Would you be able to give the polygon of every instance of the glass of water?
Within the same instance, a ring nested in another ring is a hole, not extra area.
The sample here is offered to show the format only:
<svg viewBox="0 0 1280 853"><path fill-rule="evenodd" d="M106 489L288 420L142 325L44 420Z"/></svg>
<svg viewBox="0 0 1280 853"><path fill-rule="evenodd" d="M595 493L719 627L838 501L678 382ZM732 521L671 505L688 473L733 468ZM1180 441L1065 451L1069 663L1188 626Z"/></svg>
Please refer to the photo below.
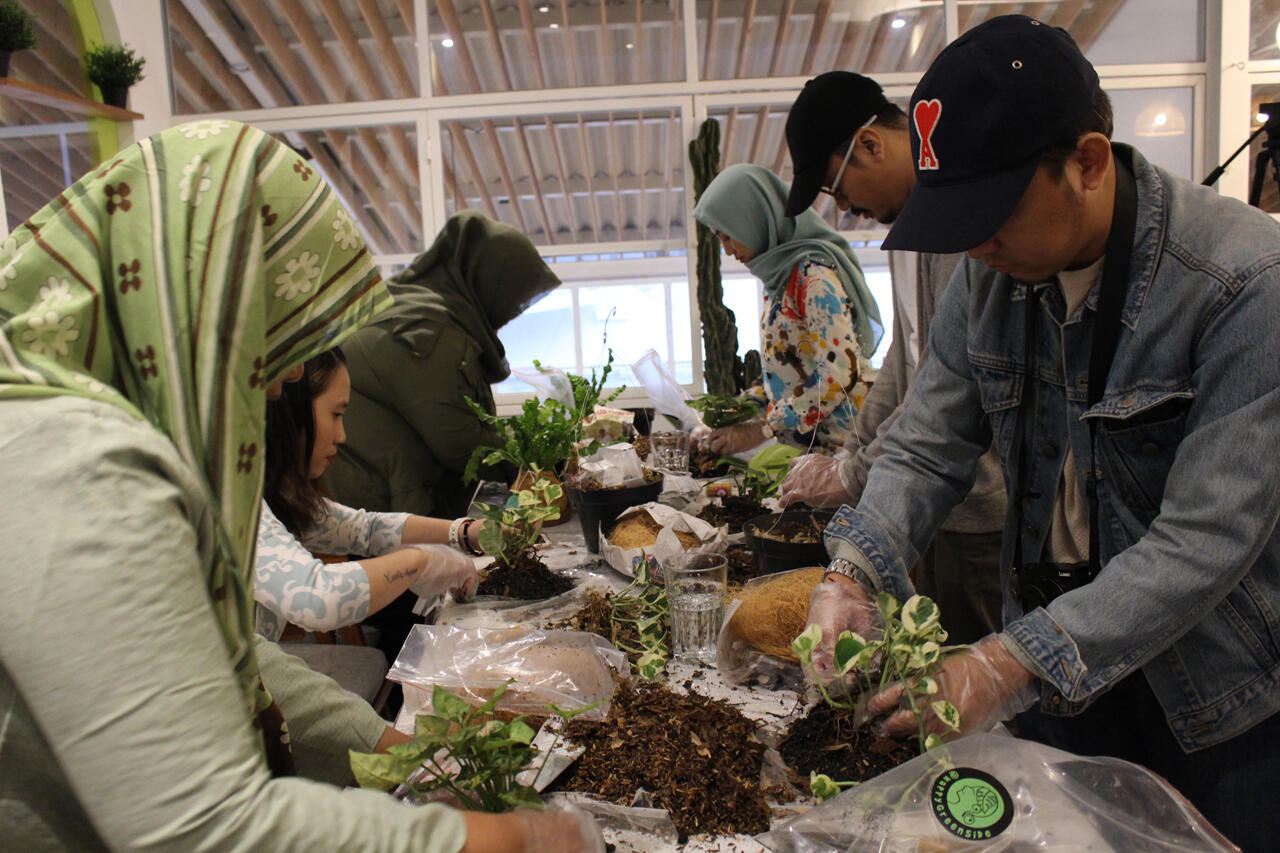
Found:
<svg viewBox="0 0 1280 853"><path fill-rule="evenodd" d="M664 566L670 619L673 658L691 660L712 666L716 664L716 645L724 614L727 590L727 558L722 554L688 554L677 558L672 566Z"/></svg>
<svg viewBox="0 0 1280 853"><path fill-rule="evenodd" d="M689 471L689 433L678 431L659 431L651 433L650 440L653 458L657 467L675 473L684 473Z"/></svg>

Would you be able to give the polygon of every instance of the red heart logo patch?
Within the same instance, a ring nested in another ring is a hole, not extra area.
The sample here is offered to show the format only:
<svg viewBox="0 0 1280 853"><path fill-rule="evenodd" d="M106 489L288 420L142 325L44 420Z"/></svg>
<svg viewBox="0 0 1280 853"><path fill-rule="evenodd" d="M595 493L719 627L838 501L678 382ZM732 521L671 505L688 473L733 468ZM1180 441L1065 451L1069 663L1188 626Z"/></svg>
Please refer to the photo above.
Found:
<svg viewBox="0 0 1280 853"><path fill-rule="evenodd" d="M913 109L913 117L918 135L921 141L917 166L917 170L936 170L940 168L938 159L932 145L931 138L939 120L942 110L942 102L938 99L917 102Z"/></svg>

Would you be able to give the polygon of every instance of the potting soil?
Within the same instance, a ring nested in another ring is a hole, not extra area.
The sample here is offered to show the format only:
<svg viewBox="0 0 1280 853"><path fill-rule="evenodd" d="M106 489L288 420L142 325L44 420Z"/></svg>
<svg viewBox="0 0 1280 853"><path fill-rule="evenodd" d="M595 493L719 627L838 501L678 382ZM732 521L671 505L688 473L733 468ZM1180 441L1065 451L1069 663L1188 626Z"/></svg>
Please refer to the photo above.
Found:
<svg viewBox="0 0 1280 853"><path fill-rule="evenodd" d="M621 686L613 699L608 717L602 722L574 719L566 729L566 738L586 751L557 784L562 790L589 792L615 803L630 805L639 788L651 793L654 805L667 810L682 837L699 833L724 834L761 832L768 828L770 813L760 782L764 746L753 737L757 724L726 703L695 694L681 695L656 685Z"/></svg>
<svg viewBox="0 0 1280 853"><path fill-rule="evenodd" d="M862 782L894 768L918 755L914 740L898 740L874 733L869 726L856 727L853 711L833 708L825 703L820 703L791 725L778 746L782 759L795 774L794 783L806 789L811 771L823 774L838 782Z"/></svg>
<svg viewBox="0 0 1280 853"><path fill-rule="evenodd" d="M567 591L575 585L571 579L551 572L532 552L520 554L514 565L494 563L488 570L477 589L478 595L491 595L530 600L549 598Z"/></svg>

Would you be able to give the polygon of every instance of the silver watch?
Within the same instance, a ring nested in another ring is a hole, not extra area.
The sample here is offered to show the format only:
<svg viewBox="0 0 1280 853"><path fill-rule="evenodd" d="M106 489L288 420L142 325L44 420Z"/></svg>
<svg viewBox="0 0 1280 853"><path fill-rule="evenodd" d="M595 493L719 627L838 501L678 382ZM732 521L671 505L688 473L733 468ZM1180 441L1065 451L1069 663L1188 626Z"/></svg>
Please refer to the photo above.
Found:
<svg viewBox="0 0 1280 853"><path fill-rule="evenodd" d="M831 560L823 577L835 574L843 575L866 589L875 588L866 572L854 562L847 559L837 557Z"/></svg>

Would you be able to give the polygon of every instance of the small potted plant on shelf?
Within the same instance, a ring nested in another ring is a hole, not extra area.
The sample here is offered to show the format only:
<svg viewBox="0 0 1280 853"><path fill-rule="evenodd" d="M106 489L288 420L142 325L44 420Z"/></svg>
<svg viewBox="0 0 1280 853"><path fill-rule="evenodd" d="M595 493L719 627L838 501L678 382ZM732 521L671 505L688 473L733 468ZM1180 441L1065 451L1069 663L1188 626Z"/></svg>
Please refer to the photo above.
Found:
<svg viewBox="0 0 1280 853"><path fill-rule="evenodd" d="M8 77L11 54L18 51L33 48L37 43L30 14L13 0L3 0L0 4L0 77Z"/></svg>
<svg viewBox="0 0 1280 853"><path fill-rule="evenodd" d="M142 69L145 63L145 58L137 56L131 47L103 44L89 47L85 52L83 59L87 75L90 81L99 87L104 104L121 108L126 107L129 87L143 78Z"/></svg>

